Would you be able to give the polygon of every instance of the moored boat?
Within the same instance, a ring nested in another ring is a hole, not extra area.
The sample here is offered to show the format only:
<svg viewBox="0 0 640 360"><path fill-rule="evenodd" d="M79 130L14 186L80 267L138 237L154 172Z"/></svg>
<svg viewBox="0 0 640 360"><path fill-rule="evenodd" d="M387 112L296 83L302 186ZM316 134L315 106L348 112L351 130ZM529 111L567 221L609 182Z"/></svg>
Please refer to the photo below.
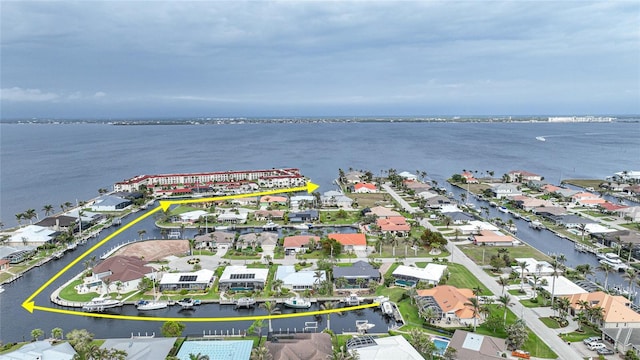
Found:
<svg viewBox="0 0 640 360"><path fill-rule="evenodd" d="M358 306L364 299L365 298L359 297L355 294L350 294L350 295L344 298L343 301L346 305L351 306Z"/></svg>
<svg viewBox="0 0 640 360"><path fill-rule="evenodd" d="M244 297L244 298L237 299L235 302L235 306L238 307L247 307L247 308L255 305L256 304L256 300L253 298L248 297Z"/></svg>
<svg viewBox="0 0 640 360"><path fill-rule="evenodd" d="M91 299L91 301L83 305L82 310L89 312L101 312L107 309L112 308L118 307L122 306L122 302L108 298L99 297Z"/></svg>
<svg viewBox="0 0 640 360"><path fill-rule="evenodd" d="M137 310L142 311L154 310L163 309L169 306L167 302L141 300L141 301L138 302L137 307L136 305Z"/></svg>
<svg viewBox="0 0 640 360"><path fill-rule="evenodd" d="M606 264L612 267L617 271L625 271L628 267L617 254L611 253L599 253L595 255L598 257L601 264Z"/></svg>
<svg viewBox="0 0 640 360"><path fill-rule="evenodd" d="M311 307L311 303L309 300L298 297L292 297L284 301L284 305L290 308L303 309L307 309Z"/></svg>
<svg viewBox="0 0 640 360"><path fill-rule="evenodd" d="M509 211L506 207L502 206L501 205L498 209L498 211L505 213L509 213Z"/></svg>
<svg viewBox="0 0 640 360"><path fill-rule="evenodd" d="M184 298L184 299L177 301L177 304L181 306L183 310L193 309L193 308L196 304L197 303L193 300L195 299L188 298Z"/></svg>

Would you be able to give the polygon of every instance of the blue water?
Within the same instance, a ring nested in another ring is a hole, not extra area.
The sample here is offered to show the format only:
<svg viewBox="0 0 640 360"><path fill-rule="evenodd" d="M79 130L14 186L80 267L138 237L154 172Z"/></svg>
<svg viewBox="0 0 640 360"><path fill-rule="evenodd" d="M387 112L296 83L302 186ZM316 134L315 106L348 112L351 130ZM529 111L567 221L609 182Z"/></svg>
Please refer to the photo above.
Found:
<svg viewBox="0 0 640 360"><path fill-rule="evenodd" d="M36 125L0 124L0 220L7 226L15 225L15 214L33 208L41 212L43 205L51 204L58 210L60 204L95 197L99 188L110 188L114 182L140 174L287 167L296 167L321 186L320 191L330 190L339 168L367 169L378 175L390 167L402 171L427 171L428 177L442 184L447 177L464 169L481 172L494 171L497 177L510 170L521 169L541 174L549 181L557 182L562 178L603 178L621 170L640 170L640 123L535 124L531 123L332 123L328 124L273 124L185 126L115 126L96 124ZM67 316L42 312L29 315L18 305L72 259L66 257L29 273L0 295L0 338L3 342L27 339L31 330L40 327L46 332L59 325L67 331L73 328L87 328L99 337L115 336L126 337L132 332L159 332L160 323L136 321L118 321ZM367 311L331 317L332 329L349 331L358 319L367 319L384 331L386 323L380 314ZM558 245L553 237L545 233L532 235L542 251L573 251L569 244ZM194 334L233 326L245 328L251 324L210 324L188 323L186 333ZM225 316L227 310L202 307L195 316ZM279 321L277 326L301 328L305 319ZM137 226L118 237L124 241L137 237ZM523 237L530 232L526 226L517 222ZM82 269L80 263L68 272L74 274ZM38 303L49 302L44 294L36 299ZM536 141L535 136L547 136L547 142ZM51 285L58 286L67 279L59 279ZM97 241L114 231L109 228ZM578 252L573 262L583 261Z"/></svg>

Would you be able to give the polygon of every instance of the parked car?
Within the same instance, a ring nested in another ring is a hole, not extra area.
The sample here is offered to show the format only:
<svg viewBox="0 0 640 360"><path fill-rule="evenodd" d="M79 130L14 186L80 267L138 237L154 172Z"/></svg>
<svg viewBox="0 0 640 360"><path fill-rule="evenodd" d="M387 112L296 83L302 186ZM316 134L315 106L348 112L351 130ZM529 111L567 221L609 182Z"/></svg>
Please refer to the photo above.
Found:
<svg viewBox="0 0 640 360"><path fill-rule="evenodd" d="M602 355L613 355L614 353L614 351L610 349L605 347L606 348L601 348L597 350L597 354Z"/></svg>
<svg viewBox="0 0 640 360"><path fill-rule="evenodd" d="M583 342L586 346L587 345L592 342L600 342L601 339L602 338L598 337L593 336L595 337L590 337L583 340Z"/></svg>
<svg viewBox="0 0 640 360"><path fill-rule="evenodd" d="M603 343L597 342L592 342L587 345L587 347L588 349L594 351L592 350L596 350L600 349L605 348L605 345Z"/></svg>

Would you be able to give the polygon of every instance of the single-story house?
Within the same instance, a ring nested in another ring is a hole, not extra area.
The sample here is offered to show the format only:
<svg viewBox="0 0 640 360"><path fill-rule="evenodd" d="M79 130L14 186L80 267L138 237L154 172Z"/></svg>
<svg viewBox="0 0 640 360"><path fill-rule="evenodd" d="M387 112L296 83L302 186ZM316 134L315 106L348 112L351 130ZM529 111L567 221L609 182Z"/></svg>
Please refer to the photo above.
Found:
<svg viewBox="0 0 640 360"><path fill-rule="evenodd" d="M577 203L584 200L590 200L599 199L601 198L597 195L587 192L580 192L576 193L571 196L571 201L575 203Z"/></svg>
<svg viewBox="0 0 640 360"><path fill-rule="evenodd" d="M253 268L247 268L246 266L234 265L226 267L219 281L219 286L220 290L238 289L243 290L252 290L257 288L260 289L264 288L268 275L269 269Z"/></svg>
<svg viewBox="0 0 640 360"><path fill-rule="evenodd" d="M415 196L423 199L426 200L430 199L439 195L438 193L430 191L431 190L423 190L419 192L416 192Z"/></svg>
<svg viewBox="0 0 640 360"><path fill-rule="evenodd" d="M602 206L608 202L604 199L599 198L597 199L590 199L576 200L575 202L576 204L581 206L593 208L597 208Z"/></svg>
<svg viewBox="0 0 640 360"><path fill-rule="evenodd" d="M196 236L194 239L196 243L195 246L196 249L208 248L219 249L227 249L231 247L235 240L235 233L231 232L221 231L215 231L202 235Z"/></svg>
<svg viewBox="0 0 640 360"><path fill-rule="evenodd" d="M269 195L268 196L264 196L260 198L260 202L261 206L278 205L287 205L288 198L283 196L279 196Z"/></svg>
<svg viewBox="0 0 640 360"><path fill-rule="evenodd" d="M206 269L202 269L198 271L185 273L164 273L161 278L159 284L160 291L170 290L173 291L184 289L191 290L205 290L214 282L214 271Z"/></svg>
<svg viewBox="0 0 640 360"><path fill-rule="evenodd" d="M298 235L296 236L289 236L284 238L283 247L286 252L302 252L306 251L309 247L309 243L311 240L315 241L316 245L320 245L320 237L311 235Z"/></svg>
<svg viewBox="0 0 640 360"><path fill-rule="evenodd" d="M415 286L418 282L422 281L428 284L437 285L442 277L448 266L444 265L430 263L424 268L412 266L399 265L392 274L395 279L396 277L396 284L406 286Z"/></svg>
<svg viewBox="0 0 640 360"><path fill-rule="evenodd" d="M112 195L105 195L100 197L91 205L88 207L93 211L99 211L103 212L114 211L122 211L132 204L131 200Z"/></svg>
<svg viewBox="0 0 640 360"><path fill-rule="evenodd" d="M567 228L578 228L582 225L595 224L596 222L590 219L576 215L569 214L567 215L551 216L550 220L554 221L556 225L563 226Z"/></svg>
<svg viewBox="0 0 640 360"><path fill-rule="evenodd" d="M10 266L10 261L7 259L0 259L0 271L2 271L7 270Z"/></svg>
<svg viewBox="0 0 640 360"><path fill-rule="evenodd" d="M401 334L396 336L380 337L374 338L370 337L366 337L364 341L359 338L354 338L347 340L347 349L355 352L359 355L359 359L374 360L386 360L390 359L405 360L423 360L424 358Z"/></svg>
<svg viewBox="0 0 640 360"><path fill-rule="evenodd" d="M17 264L30 258L34 255L36 251L36 247L32 246L26 246L22 245L12 246L4 245L6 246L0 246L0 258L9 262L9 264Z"/></svg>
<svg viewBox="0 0 640 360"><path fill-rule="evenodd" d="M250 360L253 344L253 340L218 340L220 339L204 340L199 339L197 340L188 340L183 342L177 355L177 358L183 360L190 359L192 354L193 355L199 354L207 357L212 360L217 359L246 360Z"/></svg>
<svg viewBox="0 0 640 360"><path fill-rule="evenodd" d="M311 209L311 210L302 211L296 212L289 212L288 216L289 222L294 223L312 222L318 220L319 218L319 214L318 210Z"/></svg>
<svg viewBox="0 0 640 360"><path fill-rule="evenodd" d="M281 210L258 210L253 213L253 214L256 221L281 220L284 218L285 211Z"/></svg>
<svg viewBox="0 0 640 360"><path fill-rule="evenodd" d="M345 174L345 179L348 184L356 184L362 181L363 173L358 171L351 171Z"/></svg>
<svg viewBox="0 0 640 360"><path fill-rule="evenodd" d="M540 206L542 207L537 207L533 209L532 210L533 213L540 216L548 219L552 219L553 217L566 215L568 214L567 210L563 207L557 206Z"/></svg>
<svg viewBox="0 0 640 360"><path fill-rule="evenodd" d="M636 246L640 244L640 232L628 230L618 230L613 232L597 233L593 234L592 238L594 238L604 245L609 247L618 245L621 246L627 246L625 245L631 243Z"/></svg>
<svg viewBox="0 0 640 360"><path fill-rule="evenodd" d="M330 358L333 354L331 336L326 333L299 333L295 334L288 334L285 336L273 336L272 341L267 341L265 345L272 357L271 360L296 360L307 359L322 360Z"/></svg>
<svg viewBox="0 0 640 360"><path fill-rule="evenodd" d="M252 206L257 205L258 201L258 197L247 197L243 198L236 198L229 201L233 204L235 204L241 206Z"/></svg>
<svg viewBox="0 0 640 360"><path fill-rule="evenodd" d="M202 210L193 210L195 211L191 211L183 213L178 215L182 223L187 223L192 224L198 221L204 216L210 214L206 211Z"/></svg>
<svg viewBox="0 0 640 360"><path fill-rule="evenodd" d="M321 201L323 206L329 207L348 208L352 207L353 200L341 192L332 190L333 191L328 191L324 193L321 197Z"/></svg>
<svg viewBox="0 0 640 360"><path fill-rule="evenodd" d="M248 215L248 211L245 209L241 209L246 211L241 211L235 212L231 211L220 214L217 217L217 221L222 223L229 224L242 224L246 223Z"/></svg>
<svg viewBox="0 0 640 360"><path fill-rule="evenodd" d="M442 212L441 214L444 216L448 217L452 220L453 224L458 225L464 224L474 220L476 219L470 214L460 211L456 211L458 212Z"/></svg>
<svg viewBox="0 0 640 360"><path fill-rule="evenodd" d="M393 217L402 216L399 212L396 211L391 208L389 208L382 206L377 206L369 209L366 215L371 214L379 218Z"/></svg>
<svg viewBox="0 0 640 360"><path fill-rule="evenodd" d="M449 198L441 195L437 195L437 196L429 198L426 201L426 206L431 209L439 209L446 205L448 205L452 204L452 200Z"/></svg>
<svg viewBox="0 0 640 360"><path fill-rule="evenodd" d="M77 353L73 347L67 341L54 344L48 340L42 340L29 343L13 351L0 355L0 360L24 360L39 359L46 360L50 359L57 360L73 360L77 355Z"/></svg>
<svg viewBox="0 0 640 360"><path fill-rule="evenodd" d="M529 197L527 196L523 196L521 197L517 197L512 200L516 203L516 206L526 211L532 211L537 208L542 207L551 207L555 206L554 203L548 200Z"/></svg>
<svg viewBox="0 0 640 360"><path fill-rule="evenodd" d="M498 231L499 229L495 226L487 222L476 220L468 222L470 223L462 225L458 227L462 234L466 235L473 234L477 234L481 231Z"/></svg>
<svg viewBox="0 0 640 360"><path fill-rule="evenodd" d="M54 230L49 229L49 228L36 225L28 225L15 230L5 243L6 245L13 246L26 246L28 245L37 247L48 243L52 243L58 233Z"/></svg>
<svg viewBox="0 0 640 360"><path fill-rule="evenodd" d="M397 175L403 178L403 179L408 180L416 181L418 178L418 176L407 171L404 171L400 173Z"/></svg>
<svg viewBox="0 0 640 360"><path fill-rule="evenodd" d="M354 188L353 192L356 193L378 193L379 191L375 184L369 183L364 183L360 182L362 183L358 183L353 186Z"/></svg>
<svg viewBox="0 0 640 360"><path fill-rule="evenodd" d="M525 274L531 275L535 274L539 276L549 276L553 274L553 269L550 263L546 261L542 261L531 258L517 258L513 259L518 263L526 262ZM512 271L520 274L521 270L521 267L516 265L512 267Z"/></svg>
<svg viewBox="0 0 640 360"><path fill-rule="evenodd" d="M408 181L404 181L404 185L410 190L414 191L415 194L430 190L432 187L431 185L418 181L412 181L406 180Z"/></svg>
<svg viewBox="0 0 640 360"><path fill-rule="evenodd" d="M488 360L492 360L508 358L510 353L507 348L506 340L504 339L491 336L479 334L458 329L454 333L450 341L449 345L457 350L456 355L458 359ZM504 353L506 356L502 357Z"/></svg>
<svg viewBox="0 0 640 360"><path fill-rule="evenodd" d="M367 262L360 260L355 262L352 266L347 267L339 266L333 266L333 272L334 284L338 285L337 279L343 278L347 280L349 288L357 287L358 279L363 279L363 288L371 280L379 282L381 278L380 271Z"/></svg>
<svg viewBox="0 0 640 360"><path fill-rule="evenodd" d="M563 276L559 276L555 277L555 289L553 285L554 281L554 276L541 276L538 281L538 286L541 287L550 294L553 290L555 296L563 296L584 293L588 292L582 288L572 281ZM533 279L529 276L529 282L532 286Z"/></svg>
<svg viewBox="0 0 640 360"><path fill-rule="evenodd" d="M439 319L449 323L454 322L466 325L474 323L474 309L469 305L465 305L470 302L468 299L474 297L472 289L461 289L448 285L438 285L433 288L417 291L416 302L419 309L433 308Z"/></svg>
<svg viewBox="0 0 640 360"><path fill-rule="evenodd" d="M542 176L527 171L519 170L514 170L507 173L507 174L509 178L509 182L516 182L525 183L531 181L540 181L542 180Z"/></svg>
<svg viewBox="0 0 640 360"><path fill-rule="evenodd" d="M391 233L397 236L404 236L408 234L411 230L410 225L406 221L406 220L402 215L397 217L377 218L376 224L380 229L383 234L387 233Z"/></svg>
<svg viewBox="0 0 640 360"><path fill-rule="evenodd" d="M177 338L175 337L160 337L156 338L140 337L131 337L129 338L110 338L105 340L100 347L101 349L114 350L121 350L126 352L126 360L151 359L165 359L171 351Z"/></svg>
<svg viewBox="0 0 640 360"><path fill-rule="evenodd" d="M325 271L320 270L318 274L313 270L301 270L296 272L294 265L279 265L275 275L275 280L283 280L283 287L296 291L302 291L319 286L323 282L327 280L326 273ZM320 278L316 276L320 274Z"/></svg>
<svg viewBox="0 0 640 360"><path fill-rule="evenodd" d="M49 216L36 223L35 225L45 227L55 231L65 231L76 226L77 222L78 222L78 218L73 217L64 215L59 215L57 216Z"/></svg>
<svg viewBox="0 0 640 360"><path fill-rule="evenodd" d="M519 244L519 241L508 235L505 235L498 231L482 230L477 234L473 235L473 242L475 245L496 246L513 246Z"/></svg>
<svg viewBox="0 0 640 360"><path fill-rule="evenodd" d="M631 302L623 296L611 295L601 291L577 294L566 296L570 299L572 315L582 310L579 301L587 301L591 307L600 306L603 310L603 319L601 323L602 328L640 328L640 314L630 308Z"/></svg>
<svg viewBox="0 0 640 360"><path fill-rule="evenodd" d="M271 232L262 232L258 233L249 233L238 236L238 240L236 243L236 249L243 249L249 247L257 247L258 245L262 247L264 251L273 251L278 241L278 234Z"/></svg>
<svg viewBox="0 0 640 360"><path fill-rule="evenodd" d="M627 217L631 219L632 222L640 222L640 206L633 206L621 209L620 209L616 211L619 217L623 218Z"/></svg>
<svg viewBox="0 0 640 360"><path fill-rule="evenodd" d="M461 174L461 175L465 180L465 182L471 184L475 184L479 183L479 179L478 181L471 172L466 171Z"/></svg>
<svg viewBox="0 0 640 360"><path fill-rule="evenodd" d="M136 290L144 277L151 277L154 271L153 267L147 266L148 262L137 257L117 255L109 257L92 268L92 276L84 279L83 287L85 291L96 291L101 292L106 289L105 279L109 281L110 285L110 291L116 290L116 284L120 283L120 292L125 293ZM92 289L92 287L97 287L97 289Z"/></svg>
<svg viewBox="0 0 640 360"><path fill-rule="evenodd" d="M309 207L315 205L316 201L316 197L312 195L295 195L297 196L292 196L290 199L290 206L293 208L297 208L301 206L299 205L306 204L308 208Z"/></svg>
<svg viewBox="0 0 640 360"><path fill-rule="evenodd" d="M571 189L564 188L559 188L553 193L563 198L569 199L580 191Z"/></svg>
<svg viewBox="0 0 640 360"><path fill-rule="evenodd" d="M515 196L522 195L522 193L518 186L513 184L498 184L493 186L491 190L496 198L501 199L507 197L511 197Z"/></svg>
<svg viewBox="0 0 640 360"><path fill-rule="evenodd" d="M330 239L334 239L341 244L344 251L366 251L367 244L365 235L361 233L350 233L346 234L336 233L331 233L326 236Z"/></svg>

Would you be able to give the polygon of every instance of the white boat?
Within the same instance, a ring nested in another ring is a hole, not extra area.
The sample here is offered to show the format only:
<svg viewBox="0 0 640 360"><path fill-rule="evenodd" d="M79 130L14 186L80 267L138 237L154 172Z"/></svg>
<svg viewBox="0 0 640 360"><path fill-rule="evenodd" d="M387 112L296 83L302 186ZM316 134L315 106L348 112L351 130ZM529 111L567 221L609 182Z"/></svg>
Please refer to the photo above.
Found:
<svg viewBox="0 0 640 360"><path fill-rule="evenodd" d="M351 306L358 306L364 299L365 298L359 297L355 294L350 294L349 296L345 297L343 301L346 305Z"/></svg>
<svg viewBox="0 0 640 360"><path fill-rule="evenodd" d="M154 310L163 309L169 306L167 302L151 301L149 301L143 300L138 302L137 306L137 310L142 311Z"/></svg>
<svg viewBox="0 0 640 360"><path fill-rule="evenodd" d="M82 310L89 312L101 312L107 309L112 308L118 307L122 306L122 302L108 298L98 297L93 299L89 302L83 305Z"/></svg>
<svg viewBox="0 0 640 360"><path fill-rule="evenodd" d="M501 205L498 209L498 211L505 213L509 213L509 211L506 207L502 206Z"/></svg>
<svg viewBox="0 0 640 360"><path fill-rule="evenodd" d="M192 309L195 306L200 304L200 301L189 298L185 298L177 302L177 304L181 306L184 310Z"/></svg>
<svg viewBox="0 0 640 360"><path fill-rule="evenodd" d="M244 297L244 298L237 299L235 302L235 306L238 307L244 307L248 308L256 304L256 300L253 298L248 297Z"/></svg>
<svg viewBox="0 0 640 360"><path fill-rule="evenodd" d="M281 226L271 221L270 221L263 225L262 228L264 230L268 230L266 231L272 230L276 230Z"/></svg>
<svg viewBox="0 0 640 360"><path fill-rule="evenodd" d="M509 226L508 230L512 233L516 233L517 231L517 226L514 224L513 224Z"/></svg>
<svg viewBox="0 0 640 360"><path fill-rule="evenodd" d="M227 230L230 228L227 226L216 226L213 228L217 231L222 231Z"/></svg>
<svg viewBox="0 0 640 360"><path fill-rule="evenodd" d="M374 327L375 327L375 324L369 323L368 320L356 320L356 327L358 331L365 332L368 330L369 330Z"/></svg>
<svg viewBox="0 0 640 360"><path fill-rule="evenodd" d="M305 224L296 224L298 225L293 225L293 229L300 230L307 230L310 228Z"/></svg>
<svg viewBox="0 0 640 360"><path fill-rule="evenodd" d="M536 140L540 141L544 141L543 142L547 140L542 136L538 136L537 138L536 136Z"/></svg>
<svg viewBox="0 0 640 360"><path fill-rule="evenodd" d="M0 293L3 293L5 290L3 286L0 286Z"/></svg>
<svg viewBox="0 0 640 360"><path fill-rule="evenodd" d="M167 302L155 301L156 300L150 301L143 300L137 303L137 310L141 311L154 310L163 309L167 307L169 307L168 306ZM155 281L153 281L153 296L155 300L156 298ZM155 273L154 275L154 280L155 278Z"/></svg>
<svg viewBox="0 0 640 360"><path fill-rule="evenodd" d="M627 269L628 267L617 254L611 253L600 253L596 255L600 260L598 261L602 264L607 264L613 267L615 270L619 271L623 271Z"/></svg>
<svg viewBox="0 0 640 360"><path fill-rule="evenodd" d="M311 303L309 300L297 297L292 297L284 301L284 305L291 308L302 309L307 309L311 307Z"/></svg>
<svg viewBox="0 0 640 360"><path fill-rule="evenodd" d="M386 301L381 304L383 313L387 315L392 315L393 313L393 306L390 301Z"/></svg>

